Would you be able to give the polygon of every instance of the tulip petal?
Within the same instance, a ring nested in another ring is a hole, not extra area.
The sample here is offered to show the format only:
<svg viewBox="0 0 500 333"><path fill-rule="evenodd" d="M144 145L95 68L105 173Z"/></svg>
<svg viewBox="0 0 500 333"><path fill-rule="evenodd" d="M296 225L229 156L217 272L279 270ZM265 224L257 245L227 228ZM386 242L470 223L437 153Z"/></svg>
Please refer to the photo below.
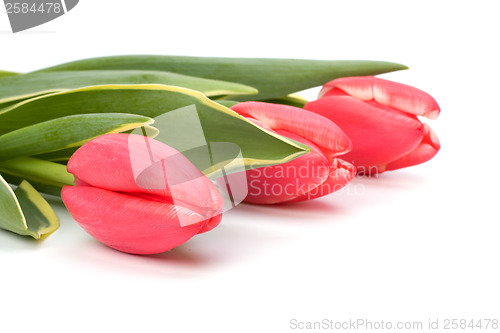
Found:
<svg viewBox="0 0 500 333"><path fill-rule="evenodd" d="M431 159L436 155L440 148L440 144L437 136L431 128L427 124L423 124L424 128L424 136L420 144L414 150L407 154L394 161L387 164L385 168L387 170L393 170L411 166L423 163Z"/></svg>
<svg viewBox="0 0 500 333"><path fill-rule="evenodd" d="M352 148L351 142L344 132L334 123L323 117L292 106L260 102L243 102L231 107L232 110L244 116L253 118L275 130L284 130L299 135L315 144L332 152L336 155L344 154Z"/></svg>
<svg viewBox="0 0 500 333"><path fill-rule="evenodd" d="M287 202L297 202L302 201L309 200L321 197L339 190L349 183L356 175L356 167L353 165L347 162L337 158L335 158L330 166L330 172L328 177L325 182L321 184L321 185L298 197Z"/></svg>
<svg viewBox="0 0 500 333"><path fill-rule="evenodd" d="M215 216L222 212L223 201L214 184L207 178L186 158L174 149L158 141L138 135L128 134L107 134L99 137L82 146L72 157L68 164L68 171L76 176L75 185L88 185L112 191L126 193L140 197L148 196L158 201L180 205L192 209L208 218Z"/></svg>
<svg viewBox="0 0 500 333"><path fill-rule="evenodd" d="M384 165L401 157L416 148L422 140L424 131L423 126L416 116L386 107L379 107L373 104L364 102L349 96L332 96L321 98L305 105L305 109L322 115L334 122L348 135L352 142L354 149L341 158L357 166L359 173L368 170L371 166Z"/></svg>
<svg viewBox="0 0 500 333"><path fill-rule="evenodd" d="M361 100L373 100L381 104L418 116L423 116L431 119L435 119L439 116L440 110L439 106L434 98L426 92L411 86L391 81L370 76L365 76L361 77L349 77L336 79L325 84L318 97L326 97L339 93L334 91L330 92L330 90L337 88L351 96Z"/></svg>
<svg viewBox="0 0 500 333"><path fill-rule="evenodd" d="M262 204L274 204L289 201L308 192L324 183L330 174L329 161L320 149L313 143L295 134L279 129L276 133L305 144L311 147L311 152L284 164L255 169L247 170L248 194L244 201L249 203Z"/></svg>
<svg viewBox="0 0 500 333"><path fill-rule="evenodd" d="M210 231L219 225L222 219L223 214L219 214L219 215L214 216L206 221L206 222L202 227L198 233L199 234L204 233Z"/></svg>
<svg viewBox="0 0 500 333"><path fill-rule="evenodd" d="M340 89L333 87L325 85L323 87L318 95L318 98L320 98L332 96L352 96Z"/></svg>
<svg viewBox="0 0 500 333"><path fill-rule="evenodd" d="M89 186L65 186L62 191L62 199L73 217L89 234L106 245L123 252L138 254L151 254L165 252L187 241L201 230L207 221L204 217L186 208L162 202L147 200L141 198ZM191 221L183 226L179 223L182 221Z"/></svg>

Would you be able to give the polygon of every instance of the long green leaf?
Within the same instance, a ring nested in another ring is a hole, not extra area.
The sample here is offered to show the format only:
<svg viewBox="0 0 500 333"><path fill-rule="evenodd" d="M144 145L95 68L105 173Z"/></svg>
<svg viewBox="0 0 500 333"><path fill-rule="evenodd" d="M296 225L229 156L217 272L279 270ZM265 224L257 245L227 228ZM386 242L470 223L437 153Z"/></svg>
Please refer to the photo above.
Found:
<svg viewBox="0 0 500 333"><path fill-rule="evenodd" d="M253 96L241 96L236 100L262 100L282 97L295 92L321 85L338 77L374 75L408 68L403 65L389 62L356 60L352 61L336 60L338 61L317 60L249 58L228 58L146 55L124 55L79 60L40 70L44 72L76 70L152 70L172 72L200 77L241 83L257 88L260 94Z"/></svg>
<svg viewBox="0 0 500 333"><path fill-rule="evenodd" d="M0 228L16 233L20 235L30 236L37 239L56 230L59 226L59 222L55 214L50 206L42 196L26 181L21 182L17 189L13 191L0 174L0 209L2 213L0 216Z"/></svg>
<svg viewBox="0 0 500 333"><path fill-rule="evenodd" d="M63 149L52 152L44 153L31 156L31 157L49 161L62 163L66 163L79 147L70 147L72 148Z"/></svg>
<svg viewBox="0 0 500 333"><path fill-rule="evenodd" d="M0 70L0 78L5 77L18 75L18 73L7 71Z"/></svg>
<svg viewBox="0 0 500 333"><path fill-rule="evenodd" d="M194 106L203 132L204 138L207 143L214 142L229 142L238 146L243 156L243 162L247 168L254 168L283 163L310 151L307 146L262 129L229 109L212 101L199 92L183 88L160 85L124 85L116 86L107 85L83 88L61 93L53 94L35 98L22 102L0 111L0 134L4 134L17 129L53 119L76 114L103 113L117 113L128 112L153 118L187 106ZM188 123L181 118L175 121L177 131L186 135L192 131ZM173 140L166 143L179 150L179 144L185 144L184 140ZM224 161L212 161L214 166ZM191 160L197 165L197 161Z"/></svg>
<svg viewBox="0 0 500 333"><path fill-rule="evenodd" d="M271 103L288 105L297 107L302 108L308 103L308 100L296 94L290 94L290 95L279 97L281 98L275 98L262 101L264 102ZM225 95L224 98L219 99L212 97L210 98L220 104L225 106L229 108L241 102L240 101L236 101L229 99L227 99Z"/></svg>
<svg viewBox="0 0 500 333"><path fill-rule="evenodd" d="M31 157L35 158L54 162L65 163L69 160L74 153L79 147L72 147L55 151L31 156ZM153 138L157 136L159 132L159 130L151 126L146 125L141 127L141 133L143 136L142 130L146 130L146 136Z"/></svg>
<svg viewBox="0 0 500 333"><path fill-rule="evenodd" d="M6 108L16 104L20 102L21 101L23 100L15 100L17 101L12 101L8 102L0 103L0 112L2 112L2 110ZM35 97L37 96L32 96Z"/></svg>
<svg viewBox="0 0 500 333"><path fill-rule="evenodd" d="M283 97L266 100L264 102L280 104L288 105L296 107L303 108L308 102L309 101L300 96L295 94L289 94L291 95L283 96Z"/></svg>
<svg viewBox="0 0 500 333"><path fill-rule="evenodd" d="M79 146L88 141L102 134L122 132L153 123L153 119L143 116L130 114L112 113L103 113L99 114L88 114L68 116L55 119L25 127L19 129L0 136L0 161L11 159L18 157L36 155Z"/></svg>
<svg viewBox="0 0 500 333"><path fill-rule="evenodd" d="M22 157L4 161L0 161L0 173L9 175L18 179L26 179L31 183L43 185L52 188L61 188L65 185L74 185L74 176L67 172L65 165L33 158L29 157Z"/></svg>
<svg viewBox="0 0 500 333"><path fill-rule="evenodd" d="M46 183L38 182L33 180L29 180L30 185L32 185L38 192L43 193L49 194L55 196L60 196L63 184L55 185L51 185ZM2 176L9 184L14 184L12 185L23 183L21 182L25 180L25 177L14 176L4 172Z"/></svg>
<svg viewBox="0 0 500 333"><path fill-rule="evenodd" d="M208 96L225 95L234 95L257 94L257 89L237 83L193 77L179 74L160 71L126 70L119 71L105 70L91 70L89 71L64 71L49 73L34 73L11 76L0 79L0 108L6 103L17 101L49 93L59 92L89 86L108 84L161 84L177 86L188 88L199 91Z"/></svg>
<svg viewBox="0 0 500 333"><path fill-rule="evenodd" d="M239 103L240 103L240 101L228 100L216 100L214 101L228 108L230 108L235 105Z"/></svg>

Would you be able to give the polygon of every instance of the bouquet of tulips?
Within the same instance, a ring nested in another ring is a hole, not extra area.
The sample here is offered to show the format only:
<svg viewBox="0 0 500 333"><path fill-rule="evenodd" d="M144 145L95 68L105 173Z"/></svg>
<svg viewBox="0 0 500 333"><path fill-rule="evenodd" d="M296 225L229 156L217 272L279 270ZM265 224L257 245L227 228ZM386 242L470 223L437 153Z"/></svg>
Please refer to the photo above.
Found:
<svg viewBox="0 0 500 333"><path fill-rule="evenodd" d="M254 204L290 203L322 197L345 186L358 174L372 175L418 164L431 159L440 149L438 138L429 126L421 122L418 117L437 118L441 109L430 95L414 87L373 77L378 74L405 69L404 65L378 61L340 61L281 59L215 58L145 55L108 57L80 60L24 74L0 71L0 228L39 240L59 228L59 220L46 200L46 194L60 196L71 215L89 234L110 247L127 253L148 254L165 252L185 242L195 235L215 228L220 222L224 211L233 208L242 201ZM317 100L309 102L293 93L323 85Z"/></svg>

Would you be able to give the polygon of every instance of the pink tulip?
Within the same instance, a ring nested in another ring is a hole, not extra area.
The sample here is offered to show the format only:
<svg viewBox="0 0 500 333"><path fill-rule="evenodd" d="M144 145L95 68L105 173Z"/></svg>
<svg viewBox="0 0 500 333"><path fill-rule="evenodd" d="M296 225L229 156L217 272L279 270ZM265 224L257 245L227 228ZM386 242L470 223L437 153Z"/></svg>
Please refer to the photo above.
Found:
<svg viewBox="0 0 500 333"><path fill-rule="evenodd" d="M165 252L185 242L197 234L211 230L218 225L222 217L223 203L222 197L212 182L207 178L188 160L174 149L156 140L133 134L107 134L99 137L83 145L71 158L66 169L75 176L75 186L65 186L62 191L62 199L74 219L92 236L106 245L123 252L138 254L151 254Z"/></svg>
<svg viewBox="0 0 500 333"><path fill-rule="evenodd" d="M262 127L268 130L307 145L312 151L284 164L249 170L247 176L248 194L245 201L250 203L263 204L269 204L301 201L320 197L333 192L346 185L355 176L355 167L341 159L336 157L351 150L351 141L338 126L326 118L299 108L283 105L260 102L243 102L232 107L233 110Z"/></svg>
<svg viewBox="0 0 500 333"><path fill-rule="evenodd" d="M374 174L419 164L427 161L434 157L440 148L440 144L436 135L428 125L421 123L418 117L437 118L440 112L440 108L432 96L420 90L410 86L374 77L349 77L334 80L326 84L320 92L319 99L305 105L305 109L326 117L334 122L349 136L353 144L353 150L346 154L343 158L356 165L359 174Z"/></svg>

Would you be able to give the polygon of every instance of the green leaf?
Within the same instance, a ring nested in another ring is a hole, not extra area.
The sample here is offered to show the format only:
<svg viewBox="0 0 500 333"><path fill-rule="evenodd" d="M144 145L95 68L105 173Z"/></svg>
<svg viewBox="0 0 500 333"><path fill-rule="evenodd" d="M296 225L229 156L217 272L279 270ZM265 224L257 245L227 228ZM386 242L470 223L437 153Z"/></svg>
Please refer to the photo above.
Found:
<svg viewBox="0 0 500 333"><path fill-rule="evenodd" d="M215 100L215 102L228 108L229 108L239 103L240 103L240 101L228 100Z"/></svg>
<svg viewBox="0 0 500 333"><path fill-rule="evenodd" d="M0 78L5 77L18 75L18 73L7 71L0 70Z"/></svg>
<svg viewBox="0 0 500 333"><path fill-rule="evenodd" d="M2 103L0 103L0 112L4 109L10 106L14 105L18 103L23 100L15 100L17 101L13 101Z"/></svg>
<svg viewBox="0 0 500 333"><path fill-rule="evenodd" d="M403 65L384 61L342 60L331 61L325 60L247 58L228 58L173 56L149 55L124 55L79 60L40 70L44 72L78 70L151 70L172 72L199 77L242 83L257 88L259 92L256 96L241 96L236 100L262 100L276 98L309 88L322 85L338 77L375 75L393 71L408 69Z"/></svg>
<svg viewBox="0 0 500 333"><path fill-rule="evenodd" d="M306 103L307 105L308 101L307 100L300 96L295 94L289 94L291 95L284 96L280 98L265 100L263 102L271 103L288 105L303 108ZM224 99L214 99L212 96L212 99L216 102L229 108L239 103L242 103L239 101L230 100Z"/></svg>
<svg viewBox="0 0 500 333"><path fill-rule="evenodd" d="M55 196L60 196L61 194L62 187L63 185L56 186L39 182L31 180L29 180L29 183L39 192L49 194ZM20 184L24 179L25 181L24 177L20 177L11 175L4 172L3 174L3 178L10 184Z"/></svg>
<svg viewBox="0 0 500 333"><path fill-rule="evenodd" d="M278 98L266 100L263 102L288 105L301 108L303 108L308 102L309 101L300 96L295 94L289 94L291 95L284 96L280 98Z"/></svg>
<svg viewBox="0 0 500 333"><path fill-rule="evenodd" d="M23 214L22 213L21 208L12 189L3 178L0 174L0 228L14 232L20 234L26 235L27 229L27 225Z"/></svg>
<svg viewBox="0 0 500 333"><path fill-rule="evenodd" d="M105 85L78 89L66 92L53 94L35 98L22 102L0 111L0 135L28 126L53 119L76 114L103 113L120 113L125 111L153 118L187 106L194 106L204 135L205 142L228 142L233 143L241 149L244 164L248 168L253 168L284 163L310 151L308 147L302 144L262 129L246 119L227 108L212 101L199 92L178 87L159 85L121 85L117 86ZM175 121L176 132L186 135L190 133L192 129L189 122L185 122L180 118ZM184 140L176 140L171 141L162 141L179 150L179 144L185 144ZM212 161L214 165L224 161ZM199 166L192 158L192 162Z"/></svg>
<svg viewBox="0 0 500 333"><path fill-rule="evenodd" d="M18 200L24 215L26 219L27 229L30 234L33 238L38 239L43 235L51 233L59 228L59 221L55 213L47 202L27 181L23 181L14 192Z"/></svg>
<svg viewBox="0 0 500 333"><path fill-rule="evenodd" d="M19 158L4 161L0 161L0 172L19 179L26 179L31 183L38 184L52 188L61 188L65 185L74 185L74 176L67 172L65 165L33 158L29 157L21 157Z"/></svg>
<svg viewBox="0 0 500 333"><path fill-rule="evenodd" d="M76 151L80 147L70 147L72 148L63 149L55 151L31 156L31 157L35 158L49 161L62 163L66 164L67 162ZM145 125L141 127L141 132L143 128L147 131L145 136L151 137L149 138L154 138L158 135L159 131L156 127Z"/></svg>
<svg viewBox="0 0 500 333"><path fill-rule="evenodd" d="M80 147L70 147L72 148L63 149L52 152L44 153L31 156L31 157L35 158L49 161L62 163L66 163L74 153Z"/></svg>
<svg viewBox="0 0 500 333"><path fill-rule="evenodd" d="M88 141L100 135L127 131L135 128L153 123L153 119L143 116L130 114L112 113L102 113L100 114L87 114L62 117L18 129L0 136L0 161L11 159L18 157L36 155L79 146Z"/></svg>
<svg viewBox="0 0 500 333"><path fill-rule="evenodd" d="M0 175L0 209L2 213L0 216L0 228L16 233L20 235L30 236L36 239L40 239L43 235L48 234L56 230L59 226L59 222L53 210L43 197L26 181L21 182L21 183L14 192Z"/></svg>
<svg viewBox="0 0 500 333"><path fill-rule="evenodd" d="M6 77L0 79L0 108L5 107L4 104L14 101L18 101L45 94L65 91L78 88L97 85L110 84L161 84L177 86L188 88L199 91L208 96L225 95L236 95L257 94L257 89L237 83L193 77L179 74L162 71L152 71L130 70L117 71L107 70L92 70L90 71L64 71L49 73L38 73L24 74Z"/></svg>

